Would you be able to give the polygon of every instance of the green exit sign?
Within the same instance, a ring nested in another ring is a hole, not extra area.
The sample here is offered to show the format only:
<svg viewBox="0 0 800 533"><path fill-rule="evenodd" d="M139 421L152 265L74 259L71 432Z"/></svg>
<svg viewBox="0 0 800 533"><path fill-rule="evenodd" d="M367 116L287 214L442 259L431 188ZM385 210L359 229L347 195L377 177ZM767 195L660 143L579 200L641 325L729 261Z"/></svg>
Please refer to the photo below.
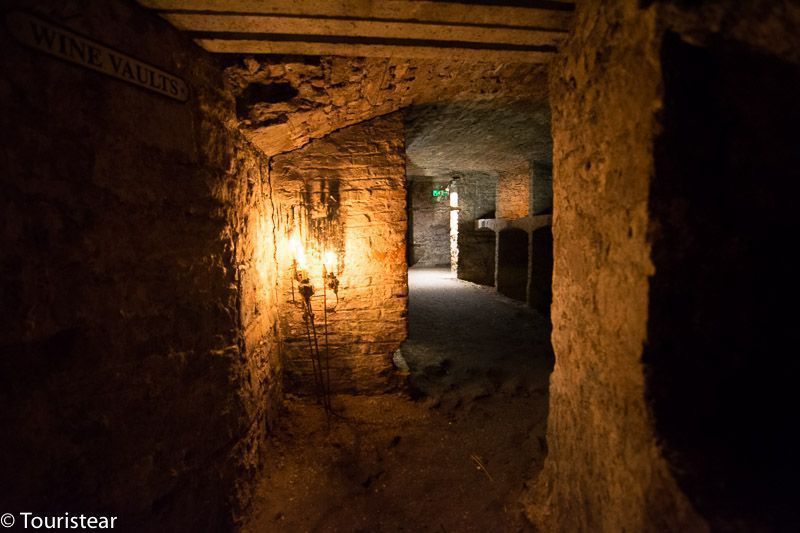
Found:
<svg viewBox="0 0 800 533"><path fill-rule="evenodd" d="M432 196L435 198L441 198L449 196L449 190L447 189L434 189L432 192Z"/></svg>

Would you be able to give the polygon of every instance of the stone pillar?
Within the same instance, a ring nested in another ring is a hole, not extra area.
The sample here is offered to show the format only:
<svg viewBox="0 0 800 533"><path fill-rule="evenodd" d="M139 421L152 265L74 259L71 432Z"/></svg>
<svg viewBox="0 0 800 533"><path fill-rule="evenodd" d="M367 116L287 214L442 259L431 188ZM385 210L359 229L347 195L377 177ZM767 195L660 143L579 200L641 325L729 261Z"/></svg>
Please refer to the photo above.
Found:
<svg viewBox="0 0 800 533"><path fill-rule="evenodd" d="M494 218L496 198L496 178L488 174L472 172L463 174L458 182L459 204L458 243L459 254L457 274L458 278L480 284L492 286L495 284L495 233L489 229L475 230L475 220L481 218Z"/></svg>
<svg viewBox="0 0 800 533"><path fill-rule="evenodd" d="M411 248L411 264L426 267L446 266L450 264L450 208L448 198L444 196L434 197L432 192L448 186L450 182L450 177L430 177L422 176L409 180L410 198L410 210L411 240L408 244Z"/></svg>
<svg viewBox="0 0 800 533"><path fill-rule="evenodd" d="M530 169L527 163L521 163L511 168L502 170L498 174L496 198L496 218L504 218L513 219L525 217L529 214L531 189Z"/></svg>
<svg viewBox="0 0 800 533"><path fill-rule="evenodd" d="M494 286L502 293L516 299L525 300L528 281L529 247L525 238L524 254L522 244L522 230L509 230L497 232L495 246L495 273ZM528 216L530 209L531 187L531 173L528 163L521 163L498 172L496 199L496 218L517 219Z"/></svg>
<svg viewBox="0 0 800 533"><path fill-rule="evenodd" d="M553 344L556 364L551 378L547 460L528 504L529 515L546 531L704 531L708 529L789 530L797 525L796 498L788 493L795 482L797 441L787 426L794 417L796 358L781 356L794 342L796 323L791 317L774 311L797 303L796 274L783 246L798 232L791 205L797 194L798 151L793 139L797 124L800 35L791 2L672 3L612 0L578 3L576 24L551 70L554 206ZM743 419L758 420L758 434L739 429Z"/></svg>
<svg viewBox="0 0 800 533"><path fill-rule="evenodd" d="M544 531L697 531L705 528L678 487L662 455L646 402L645 375L641 360L648 319L648 277L653 273L647 236L649 178L653 170L652 145L658 108L660 79L654 9L642 10L634 0L579 3L577 25L551 75L553 122L554 247L553 342L556 363L551 379L547 439L549 453L528 505L529 514Z"/></svg>

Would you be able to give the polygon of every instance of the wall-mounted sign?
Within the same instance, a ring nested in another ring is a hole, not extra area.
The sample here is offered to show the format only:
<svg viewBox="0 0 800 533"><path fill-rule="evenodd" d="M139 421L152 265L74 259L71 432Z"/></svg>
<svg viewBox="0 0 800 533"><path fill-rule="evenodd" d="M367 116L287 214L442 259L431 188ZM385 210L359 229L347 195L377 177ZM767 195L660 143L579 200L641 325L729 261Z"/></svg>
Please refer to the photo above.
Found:
<svg viewBox="0 0 800 533"><path fill-rule="evenodd" d="M441 188L436 188L432 190L432 196L435 198L440 198L447 197L449 194L449 189L445 187L439 187Z"/></svg>
<svg viewBox="0 0 800 533"><path fill-rule="evenodd" d="M188 86L183 80L162 70L82 36L72 31L23 12L13 11L6 14L6 24L11 34L23 44L61 59L113 77L182 102L187 101L189 96Z"/></svg>

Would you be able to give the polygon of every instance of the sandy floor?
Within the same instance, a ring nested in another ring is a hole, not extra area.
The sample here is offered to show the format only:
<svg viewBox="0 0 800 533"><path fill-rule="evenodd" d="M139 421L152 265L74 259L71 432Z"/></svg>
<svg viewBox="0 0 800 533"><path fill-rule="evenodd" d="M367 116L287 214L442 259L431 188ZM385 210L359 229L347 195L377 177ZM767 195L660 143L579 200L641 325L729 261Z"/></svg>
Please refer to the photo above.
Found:
<svg viewBox="0 0 800 533"><path fill-rule="evenodd" d="M456 280L446 270L410 269L410 338L401 350L410 369L408 393L367 397L339 396L333 402L340 415L328 428L321 407L302 399L290 399L270 447L254 512L244 530L253 532L280 531L416 531L458 532L475 531L527 531L531 528L522 517L518 500L525 483L540 469L546 450L545 435L548 377L553 363L546 320L522 305L497 295L490 289Z"/></svg>

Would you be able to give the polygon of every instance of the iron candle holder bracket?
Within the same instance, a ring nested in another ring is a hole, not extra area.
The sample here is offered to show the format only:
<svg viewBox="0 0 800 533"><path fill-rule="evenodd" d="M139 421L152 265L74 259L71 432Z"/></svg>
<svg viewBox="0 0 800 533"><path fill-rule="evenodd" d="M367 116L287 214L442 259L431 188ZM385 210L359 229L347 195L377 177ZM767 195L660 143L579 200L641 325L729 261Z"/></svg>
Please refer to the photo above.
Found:
<svg viewBox="0 0 800 533"><path fill-rule="evenodd" d="M328 272L325 263L322 267L322 314L324 359L320 346L312 301L316 292L310 278L308 269L301 267L295 258L292 263L292 301L294 305L299 305L303 311L303 322L305 326L307 342L312 364L317 399L323 405L328 422L335 413L332 406L331 395L330 354L327 313L334 312L339 300L338 292L340 282L335 272ZM329 309L327 293L329 289L335 296L335 305ZM296 281L300 302L296 301L294 295L294 285Z"/></svg>
<svg viewBox="0 0 800 533"><path fill-rule="evenodd" d="M333 307L327 307L327 297L324 298L325 311L330 312L334 312L339 302L339 298L338 294L340 282L335 272L331 272L323 271L323 279L324 289L333 291L335 298L335 302Z"/></svg>

